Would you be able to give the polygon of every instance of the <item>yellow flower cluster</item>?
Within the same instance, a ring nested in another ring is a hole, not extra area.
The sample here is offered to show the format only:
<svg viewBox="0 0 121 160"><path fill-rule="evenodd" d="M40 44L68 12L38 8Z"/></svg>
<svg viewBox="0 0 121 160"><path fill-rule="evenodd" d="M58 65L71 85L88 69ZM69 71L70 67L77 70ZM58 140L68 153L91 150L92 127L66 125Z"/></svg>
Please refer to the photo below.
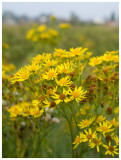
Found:
<svg viewBox="0 0 121 160"><path fill-rule="evenodd" d="M97 68L92 71L93 75L91 75L87 76L86 80L83 81L83 85L87 85L87 95L90 103L86 105L86 103L80 110L76 116L80 116L81 117L80 121L78 125L80 129L79 133L76 137L73 143L75 145L74 150L79 144L80 146L84 143L87 143L89 148L95 148L96 146L97 152L100 152L100 148L101 150L105 150L105 155L114 156L120 154L118 153L119 147L118 131L119 125L119 120L118 116L119 112L119 107L117 107L118 103L118 89L119 81L118 83L119 77L119 60L118 51L112 51L110 52L106 52L103 56L90 58L89 62L89 66Z"/></svg>
<svg viewBox="0 0 121 160"><path fill-rule="evenodd" d="M51 43L56 42L59 34L57 30L51 28L47 28L47 26L45 25L41 25L39 26L35 26L27 32L26 38L29 40L36 42L42 43L42 42L46 43L44 42Z"/></svg>
<svg viewBox="0 0 121 160"><path fill-rule="evenodd" d="M71 48L69 52L61 49L56 49L54 53L55 54L43 53L42 55L38 55L32 59L31 64L22 68L16 73L13 76L10 80L12 84L16 83L17 82L25 82L25 84L31 87L37 93L35 97L36 97L32 103L39 107L41 110L47 107L56 108L61 102L64 103L68 103L73 100L78 102L85 98L85 94L86 92L82 87L82 86L77 87L75 82L74 77L78 75L80 76L80 72L82 71L82 67L80 67L79 61L87 61L87 55L90 56L88 53L84 55L84 52L86 52L87 48L84 48L80 47L75 49ZM18 109L21 105L20 103L19 105L12 107L8 111L10 112L11 116L19 115L24 115L24 111L22 109L23 107L19 109ZM30 116L31 111L28 112L28 108L31 110L34 107L27 107L26 115ZM41 89L42 90L38 91L38 88L41 83ZM58 54L63 53L60 58ZM71 63L71 62L75 62L76 63Z"/></svg>
<svg viewBox="0 0 121 160"><path fill-rule="evenodd" d="M119 85L118 81L119 77L119 60L118 51L105 52L103 56L94 57L90 58L92 54L87 48L78 47L76 48L72 48L68 51L63 49L55 49L54 53L46 53L40 54L35 57L33 57L30 64L20 69L10 78L10 82L13 84L20 82L24 85L28 87L32 93L30 100L31 102L23 102L16 104L7 110L9 111L11 117L20 117L18 116L33 118L38 118L46 116L46 110L51 109L66 119L69 125L71 135L72 145L74 144L74 150L77 146L82 148L83 144L86 144L87 147L95 149L96 147L97 153L105 150L105 155L114 156L118 154L119 141L118 137L119 125L119 104L118 89ZM42 31L46 28L42 26L38 29ZM76 127L73 130L72 127ZM74 141L74 136L76 137Z"/></svg>
<svg viewBox="0 0 121 160"><path fill-rule="evenodd" d="M94 57L90 59L89 65L91 65L93 67L101 64L102 65L103 65L107 62L111 62L112 61L116 63L119 62L119 56L115 54L119 53L117 52L119 51L110 51L112 52L107 52L103 54L105 55L98 57Z"/></svg>
<svg viewBox="0 0 121 160"><path fill-rule="evenodd" d="M12 108L8 109L8 112L10 112L10 117L16 117L21 115L22 116L26 116L24 117L29 116L33 116L34 118L38 117L42 115L44 111L42 108L40 111L39 106L40 105L35 103L30 104L29 102L23 102L21 103L11 107Z"/></svg>
<svg viewBox="0 0 121 160"><path fill-rule="evenodd" d="M70 24L68 23L61 23L59 27L62 29L66 29L70 28Z"/></svg>

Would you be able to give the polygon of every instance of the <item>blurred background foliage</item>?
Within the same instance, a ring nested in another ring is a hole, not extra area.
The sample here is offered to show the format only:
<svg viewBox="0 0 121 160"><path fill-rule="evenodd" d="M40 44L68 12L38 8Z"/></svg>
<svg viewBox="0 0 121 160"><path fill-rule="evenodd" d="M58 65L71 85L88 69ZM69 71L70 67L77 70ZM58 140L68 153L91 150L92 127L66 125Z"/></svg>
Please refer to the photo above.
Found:
<svg viewBox="0 0 121 160"><path fill-rule="evenodd" d="M69 50L69 48L80 47L80 46L89 48L89 51L92 51L94 56L98 56L106 52L107 51L118 50L119 46L119 29L117 26L116 28L103 25L92 25L76 24L72 24L70 29L66 31L64 31L61 35L57 45L50 46L46 45L46 47L41 47L39 53L38 52L34 46L33 48L33 44L25 38L28 30L33 26L31 25L17 25L13 26L3 25L2 34L4 35L2 36L3 42L5 42L10 46L9 50L9 54L8 52L7 55L8 62L15 64L17 68L18 68L29 62L29 59L37 54L40 54L45 52L49 53L54 52L55 47L56 48L60 48Z"/></svg>

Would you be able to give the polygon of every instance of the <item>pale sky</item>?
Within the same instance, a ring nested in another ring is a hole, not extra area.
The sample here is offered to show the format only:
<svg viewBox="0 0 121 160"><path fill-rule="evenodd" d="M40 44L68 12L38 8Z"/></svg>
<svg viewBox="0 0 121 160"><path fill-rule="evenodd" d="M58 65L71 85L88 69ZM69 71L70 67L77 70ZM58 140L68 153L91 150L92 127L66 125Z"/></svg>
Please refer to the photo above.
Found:
<svg viewBox="0 0 121 160"><path fill-rule="evenodd" d="M44 13L47 14L53 14L60 18L68 18L70 17L70 13L73 12L81 19L84 20L88 20L96 18L100 18L101 19L106 17L109 18L112 12L115 12L116 17L119 17L119 3L117 2L3 2L2 5L2 12L9 11L13 12L14 13L18 16L24 15L28 16L32 18Z"/></svg>

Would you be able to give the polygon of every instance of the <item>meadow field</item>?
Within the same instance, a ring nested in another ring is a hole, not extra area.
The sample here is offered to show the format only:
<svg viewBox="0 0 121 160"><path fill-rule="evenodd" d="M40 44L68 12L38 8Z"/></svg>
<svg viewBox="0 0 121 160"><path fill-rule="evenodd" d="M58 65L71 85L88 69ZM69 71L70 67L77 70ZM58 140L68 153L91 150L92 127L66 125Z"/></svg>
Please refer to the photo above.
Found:
<svg viewBox="0 0 121 160"><path fill-rule="evenodd" d="M22 24L10 26L3 24L2 29L2 61L3 59L2 68L2 153L2 157L5 158L74 158L109 158L113 157L118 158L119 156L118 152L119 144L119 81L118 77L119 71L119 59L118 55L119 45L119 27L110 27L105 25L85 24L65 24L62 25L53 23L49 25L37 24Z"/></svg>

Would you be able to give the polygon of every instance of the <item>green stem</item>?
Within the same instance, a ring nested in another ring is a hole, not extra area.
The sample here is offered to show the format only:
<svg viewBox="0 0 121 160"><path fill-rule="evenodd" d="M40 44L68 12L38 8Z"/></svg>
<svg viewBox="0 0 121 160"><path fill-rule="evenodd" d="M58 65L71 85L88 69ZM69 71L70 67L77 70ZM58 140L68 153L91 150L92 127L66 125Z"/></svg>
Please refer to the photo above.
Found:
<svg viewBox="0 0 121 160"><path fill-rule="evenodd" d="M73 145L72 143L74 142L73 135L73 129L71 124L67 116L64 108L62 104L62 109L64 113L64 114L69 126L71 137L72 151L72 158L74 158L74 154Z"/></svg>

